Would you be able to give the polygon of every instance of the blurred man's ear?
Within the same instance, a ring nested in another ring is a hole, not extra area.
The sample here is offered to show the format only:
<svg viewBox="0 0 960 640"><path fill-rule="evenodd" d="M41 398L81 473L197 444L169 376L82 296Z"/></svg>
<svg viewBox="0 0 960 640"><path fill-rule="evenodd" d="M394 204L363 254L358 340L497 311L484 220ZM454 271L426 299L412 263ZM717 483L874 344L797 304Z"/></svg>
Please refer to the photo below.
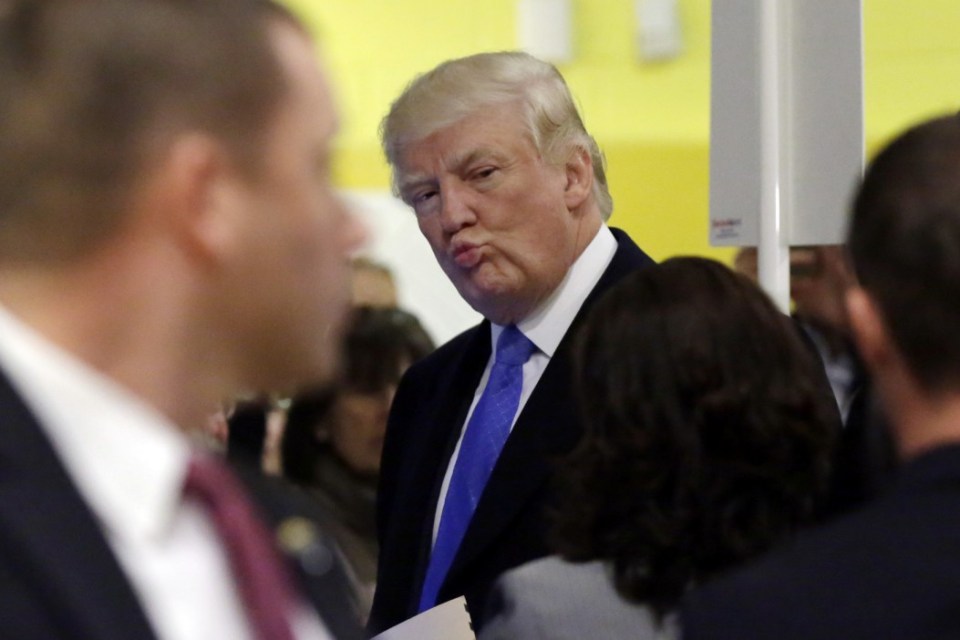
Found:
<svg viewBox="0 0 960 640"><path fill-rule="evenodd" d="M159 171L165 211L164 216L179 247L194 259L203 262L218 262L233 244L238 212L244 210L244 199L248 196L241 188L243 181L220 143L208 136L201 134L189 134L180 137L172 143Z"/></svg>
<svg viewBox="0 0 960 640"><path fill-rule="evenodd" d="M868 292L859 286L852 286L847 290L845 298L852 336L858 348L860 356L868 368L875 373L890 365L891 359L895 357L896 350L883 316L875 301Z"/></svg>
<svg viewBox="0 0 960 640"><path fill-rule="evenodd" d="M566 176L565 193L565 200L568 209L573 210L580 206L592 193L594 175L593 174L592 160L588 151L584 148L578 147L573 152L565 165Z"/></svg>

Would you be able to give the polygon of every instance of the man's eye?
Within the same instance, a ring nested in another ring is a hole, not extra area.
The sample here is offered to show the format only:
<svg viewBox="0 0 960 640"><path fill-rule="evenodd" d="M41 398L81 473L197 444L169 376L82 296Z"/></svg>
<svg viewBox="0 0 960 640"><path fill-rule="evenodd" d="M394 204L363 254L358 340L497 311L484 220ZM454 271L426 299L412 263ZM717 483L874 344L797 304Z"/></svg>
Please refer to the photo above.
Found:
<svg viewBox="0 0 960 640"><path fill-rule="evenodd" d="M483 179L487 178L491 176L497 171L497 167L487 167L476 170L473 174L474 179Z"/></svg>
<svg viewBox="0 0 960 640"><path fill-rule="evenodd" d="M431 213L436 210L439 199L439 190L430 190L413 194L410 199L409 203L412 207L415 213L419 216L423 216Z"/></svg>
<svg viewBox="0 0 960 640"><path fill-rule="evenodd" d="M429 201L432 198L437 195L437 191L432 190L419 193L414 195L411 202L415 205L425 203Z"/></svg>

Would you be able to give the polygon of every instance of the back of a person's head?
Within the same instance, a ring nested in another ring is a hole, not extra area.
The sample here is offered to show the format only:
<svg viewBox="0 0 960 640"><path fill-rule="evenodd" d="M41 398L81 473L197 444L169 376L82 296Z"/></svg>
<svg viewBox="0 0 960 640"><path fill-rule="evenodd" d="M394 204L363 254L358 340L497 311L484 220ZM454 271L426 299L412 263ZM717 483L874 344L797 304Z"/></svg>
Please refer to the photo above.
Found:
<svg viewBox="0 0 960 640"><path fill-rule="evenodd" d="M874 297L895 343L917 381L929 391L960 388L960 260L960 115L950 115L920 124L895 139L870 164L855 201L848 242L855 271L862 287Z"/></svg>
<svg viewBox="0 0 960 640"><path fill-rule="evenodd" d="M121 226L131 195L151 163L164 153L172 136L193 131L210 134L226 145L240 167L256 165L260 138L285 86L269 40L270 18L290 15L267 0L7 0L0 4L0 162L0 256L7 261L67 260L86 253Z"/></svg>
<svg viewBox="0 0 960 640"><path fill-rule="evenodd" d="M591 156L594 172L594 196L605 219L612 213L612 201L607 187L603 157L594 139L587 133L570 91L558 70L552 65L523 52L506 51L477 54L447 61L414 79L392 106L381 124L381 137L384 151L388 161L394 169L394 180L403 149L408 144L422 140L430 135L490 106L514 103L535 147L548 163L561 164L568 160L573 150L580 148L587 150Z"/></svg>
<svg viewBox="0 0 960 640"><path fill-rule="evenodd" d="M329 444L318 439L317 434L329 429L331 420L335 419L334 406L339 393L381 393L397 384L405 369L434 350L434 344L415 315L400 309L372 307L358 307L353 311L343 347L344 354L342 372L336 385L322 390L308 390L292 399L282 446L283 469L286 476L294 482L307 485L313 483L317 457L323 453Z"/></svg>
<svg viewBox="0 0 960 640"><path fill-rule="evenodd" d="M648 604L661 615L671 610L689 586L762 552L811 518L827 479L834 424L830 399L817 384L822 375L816 358L801 341L794 326L751 281L716 262L701 258L676 258L627 276L598 302L577 337L578 389L587 427L582 441L562 466L562 501L557 517L554 540L560 553L572 560L603 559L613 564L616 587L625 597Z"/></svg>
<svg viewBox="0 0 960 640"><path fill-rule="evenodd" d="M432 352L435 345L415 315L399 308L357 307L352 314L349 328L344 343L344 363L341 386L347 389L366 391L377 391L397 383L402 372L410 365Z"/></svg>
<svg viewBox="0 0 960 640"><path fill-rule="evenodd" d="M398 296L396 280L391 269L384 264L365 257L356 257L351 262L352 303L355 307L365 307L396 308L398 304Z"/></svg>

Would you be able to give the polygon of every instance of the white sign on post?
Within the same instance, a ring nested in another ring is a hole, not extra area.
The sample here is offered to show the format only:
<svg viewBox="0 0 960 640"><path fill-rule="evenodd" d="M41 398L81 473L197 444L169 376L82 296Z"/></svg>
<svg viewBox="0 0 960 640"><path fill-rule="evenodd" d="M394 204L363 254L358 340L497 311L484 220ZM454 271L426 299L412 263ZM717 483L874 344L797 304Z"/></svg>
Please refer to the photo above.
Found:
<svg viewBox="0 0 960 640"><path fill-rule="evenodd" d="M861 0L715 0L712 5L710 184L710 243L715 246L759 246L761 283L777 300L780 296L770 288L787 290L789 273L787 253L789 245L836 244L843 241L849 200L862 171L864 157Z"/></svg>

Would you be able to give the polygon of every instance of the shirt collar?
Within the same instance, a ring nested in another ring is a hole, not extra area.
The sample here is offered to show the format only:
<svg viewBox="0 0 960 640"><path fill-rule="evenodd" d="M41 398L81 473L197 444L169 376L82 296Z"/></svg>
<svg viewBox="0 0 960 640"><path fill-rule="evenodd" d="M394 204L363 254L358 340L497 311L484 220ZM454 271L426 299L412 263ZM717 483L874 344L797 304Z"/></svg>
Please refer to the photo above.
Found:
<svg viewBox="0 0 960 640"><path fill-rule="evenodd" d="M551 358L586 299L612 260L617 248L617 241L608 227L603 223L594 237L570 268L562 281L550 296L536 309L517 325L521 332L537 346L538 350ZM504 327L491 323L491 339L495 349L496 342Z"/></svg>
<svg viewBox="0 0 960 640"><path fill-rule="evenodd" d="M40 335L0 305L0 362L12 383L32 410L73 480L109 535L123 537L161 536L169 525L179 504L190 451L190 440L179 428L128 390Z"/></svg>

